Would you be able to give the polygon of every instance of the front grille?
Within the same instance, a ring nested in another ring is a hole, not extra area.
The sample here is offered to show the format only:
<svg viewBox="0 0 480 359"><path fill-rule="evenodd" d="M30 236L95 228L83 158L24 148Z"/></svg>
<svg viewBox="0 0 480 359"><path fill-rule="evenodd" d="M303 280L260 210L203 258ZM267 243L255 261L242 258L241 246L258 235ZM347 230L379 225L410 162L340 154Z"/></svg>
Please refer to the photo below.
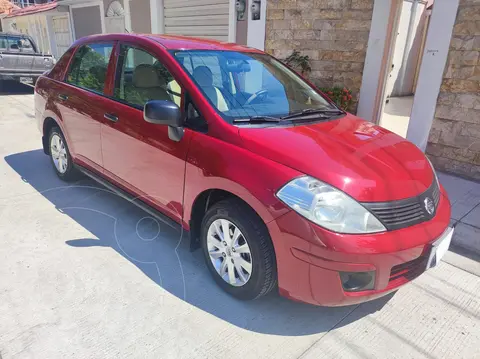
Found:
<svg viewBox="0 0 480 359"><path fill-rule="evenodd" d="M380 220L387 230L395 230L411 226L431 219L435 214L440 198L440 192L439 185L435 179L432 186L426 191L419 196L401 200L386 202L374 202L362 203L362 205L375 215ZM427 210L425 202L428 197L435 203L434 210L430 215Z"/></svg>
<svg viewBox="0 0 480 359"><path fill-rule="evenodd" d="M401 278L409 281L414 279L423 273L426 269L428 259L428 255L423 255L413 260L405 263L403 263L392 267L389 282L392 282Z"/></svg>

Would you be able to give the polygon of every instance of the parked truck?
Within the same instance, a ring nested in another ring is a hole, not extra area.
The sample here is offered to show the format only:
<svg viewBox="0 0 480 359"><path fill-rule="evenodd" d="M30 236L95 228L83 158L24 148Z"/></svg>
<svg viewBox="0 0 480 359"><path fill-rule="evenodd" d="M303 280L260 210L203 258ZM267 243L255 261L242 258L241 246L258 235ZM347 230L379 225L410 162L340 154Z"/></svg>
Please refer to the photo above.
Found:
<svg viewBox="0 0 480 359"><path fill-rule="evenodd" d="M3 81L8 80L13 80L25 83L34 84L37 78L45 72L53 67L56 61L52 55L46 55L39 52L38 48L33 39L29 36L24 34L0 33L0 86Z"/></svg>

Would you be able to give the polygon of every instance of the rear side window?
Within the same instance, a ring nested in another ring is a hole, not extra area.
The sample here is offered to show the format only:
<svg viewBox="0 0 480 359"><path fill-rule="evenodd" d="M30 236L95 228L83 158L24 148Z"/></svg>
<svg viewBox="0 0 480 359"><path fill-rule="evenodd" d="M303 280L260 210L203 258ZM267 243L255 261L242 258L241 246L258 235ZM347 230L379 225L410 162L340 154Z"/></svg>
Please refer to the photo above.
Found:
<svg viewBox="0 0 480 359"><path fill-rule="evenodd" d="M165 100L175 102L179 107L181 103L182 89L178 83L162 63L154 56L142 50L122 43L117 64L115 83L114 98L133 106L143 108L147 101L152 100Z"/></svg>
<svg viewBox="0 0 480 359"><path fill-rule="evenodd" d="M7 47L8 51L20 51L21 45L22 47L21 41L22 39L18 37L8 36L6 38Z"/></svg>
<svg viewBox="0 0 480 359"><path fill-rule="evenodd" d="M69 70L67 74L67 82L76 86L93 91L98 93L103 94L105 85L108 65L114 44L103 44L91 44L80 47L74 56Z"/></svg>
<svg viewBox="0 0 480 359"><path fill-rule="evenodd" d="M24 53L35 53L35 51L32 42L27 38L23 38L25 39L20 39L19 44L20 50Z"/></svg>

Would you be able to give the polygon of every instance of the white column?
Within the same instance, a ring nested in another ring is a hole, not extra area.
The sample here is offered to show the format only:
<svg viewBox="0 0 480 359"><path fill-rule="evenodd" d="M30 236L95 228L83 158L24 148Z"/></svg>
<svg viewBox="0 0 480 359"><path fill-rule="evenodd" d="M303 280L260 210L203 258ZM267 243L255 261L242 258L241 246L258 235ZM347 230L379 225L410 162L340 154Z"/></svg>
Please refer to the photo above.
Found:
<svg viewBox="0 0 480 359"><path fill-rule="evenodd" d="M228 42L232 43L236 42L236 23L237 25L236 10L235 1L230 1L229 4L229 19L228 38Z"/></svg>
<svg viewBox="0 0 480 359"><path fill-rule="evenodd" d="M390 15L393 7L398 6L398 2L381 0L375 0L374 5L371 27L368 42L361 87L357 115L369 121L377 122L376 115L376 107L379 102L378 97L384 95L380 93L384 88L385 73L381 72L383 62L389 58L385 58L386 45L388 41L388 34Z"/></svg>
<svg viewBox="0 0 480 359"><path fill-rule="evenodd" d="M58 59L58 54L55 37L53 29L53 23L52 16L47 15L46 17L47 35L50 46L51 52L54 57Z"/></svg>
<svg viewBox="0 0 480 359"><path fill-rule="evenodd" d="M133 32L132 31L131 18L130 1L132 0L124 0L124 12L125 30L129 33Z"/></svg>
<svg viewBox="0 0 480 359"><path fill-rule="evenodd" d="M247 46L256 48L263 51L265 47L266 25L266 12L267 2L272 0L261 0L260 15L260 20L252 20L252 4L253 0L249 0L248 9L247 13L248 19Z"/></svg>
<svg viewBox="0 0 480 359"><path fill-rule="evenodd" d="M162 34L165 32L164 25L164 4L163 0L150 0L151 21L151 25L152 33L155 34Z"/></svg>
<svg viewBox="0 0 480 359"><path fill-rule="evenodd" d="M459 0L436 0L434 6L425 46L423 58L420 69L419 77L410 120L407 133L407 139L411 141L421 149L425 150L435 113L437 101L443 77L444 70L448 56L450 42L458 8Z"/></svg>
<svg viewBox="0 0 480 359"><path fill-rule="evenodd" d="M101 20L102 33L105 34L106 34L105 16L106 16L104 5L103 1L100 1L99 4L99 8Z"/></svg>

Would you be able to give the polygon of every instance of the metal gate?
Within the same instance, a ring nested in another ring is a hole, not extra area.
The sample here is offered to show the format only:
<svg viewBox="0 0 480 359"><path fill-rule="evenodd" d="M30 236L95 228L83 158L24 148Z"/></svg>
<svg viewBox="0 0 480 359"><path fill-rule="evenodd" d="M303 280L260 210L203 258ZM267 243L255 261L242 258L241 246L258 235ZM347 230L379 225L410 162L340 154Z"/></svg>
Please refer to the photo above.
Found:
<svg viewBox="0 0 480 359"><path fill-rule="evenodd" d="M165 30L165 34L174 34L214 39L222 41L228 41L229 25L229 0L164 0Z"/></svg>

